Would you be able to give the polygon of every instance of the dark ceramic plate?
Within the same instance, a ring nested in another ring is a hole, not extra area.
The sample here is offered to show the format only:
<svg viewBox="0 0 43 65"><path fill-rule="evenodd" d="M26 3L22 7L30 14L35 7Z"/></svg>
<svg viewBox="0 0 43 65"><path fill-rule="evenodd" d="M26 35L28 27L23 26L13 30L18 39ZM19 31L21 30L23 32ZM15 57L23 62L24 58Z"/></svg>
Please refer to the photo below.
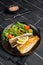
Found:
<svg viewBox="0 0 43 65"><path fill-rule="evenodd" d="M3 36L1 36L2 45L5 50L9 53L14 56L21 56L30 55L38 46L40 43L40 39L36 44L36 45L32 48L33 49L28 52L24 54L20 54L18 50L15 48L11 48L10 44L8 43L10 42L6 42L3 38ZM31 29L32 28L34 33L32 34L37 35L38 35L41 40L40 33L40 31L36 26L29 24L28 24L24 22L21 22L26 24L29 25L30 25ZM8 28L12 26L14 24L16 23L14 23L9 25L3 30L3 31ZM2 32L2 34L3 34L3 33Z"/></svg>

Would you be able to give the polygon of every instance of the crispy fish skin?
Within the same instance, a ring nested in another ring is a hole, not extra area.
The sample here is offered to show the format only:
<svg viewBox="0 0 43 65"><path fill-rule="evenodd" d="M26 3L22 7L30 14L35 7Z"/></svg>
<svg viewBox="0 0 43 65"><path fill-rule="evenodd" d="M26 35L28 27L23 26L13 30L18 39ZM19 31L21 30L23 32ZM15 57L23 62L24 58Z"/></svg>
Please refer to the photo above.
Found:
<svg viewBox="0 0 43 65"><path fill-rule="evenodd" d="M25 44L17 46L18 51L22 54L26 53L32 49L38 41L40 39L37 35L35 36L31 37L33 38L28 39L28 40Z"/></svg>
<svg viewBox="0 0 43 65"><path fill-rule="evenodd" d="M15 42L15 40L21 37L30 36L34 35L31 33L27 33L19 36L17 36L11 39L9 39L9 43L11 44Z"/></svg>

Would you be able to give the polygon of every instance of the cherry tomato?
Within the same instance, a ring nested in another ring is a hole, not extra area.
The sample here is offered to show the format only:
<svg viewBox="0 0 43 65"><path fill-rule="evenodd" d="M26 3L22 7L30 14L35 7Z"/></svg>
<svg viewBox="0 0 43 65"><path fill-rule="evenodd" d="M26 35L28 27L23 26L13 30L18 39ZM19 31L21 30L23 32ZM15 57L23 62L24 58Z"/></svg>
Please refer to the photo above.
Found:
<svg viewBox="0 0 43 65"><path fill-rule="evenodd" d="M10 34L8 34L7 37L8 38L10 39L14 37L15 36L13 36Z"/></svg>
<svg viewBox="0 0 43 65"><path fill-rule="evenodd" d="M30 26L26 25L24 27L25 31L26 30L30 29Z"/></svg>

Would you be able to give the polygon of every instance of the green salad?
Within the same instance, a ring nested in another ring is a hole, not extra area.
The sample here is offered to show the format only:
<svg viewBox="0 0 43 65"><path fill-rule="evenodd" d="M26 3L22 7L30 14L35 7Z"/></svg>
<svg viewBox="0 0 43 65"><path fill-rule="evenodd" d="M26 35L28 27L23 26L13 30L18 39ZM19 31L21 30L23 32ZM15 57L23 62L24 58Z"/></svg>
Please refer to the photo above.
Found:
<svg viewBox="0 0 43 65"><path fill-rule="evenodd" d="M12 38L23 34L26 33L33 33L33 29L31 29L29 25L24 24L20 22L18 22L16 23L9 28L8 28L4 30L2 36L3 34L3 38L7 41Z"/></svg>

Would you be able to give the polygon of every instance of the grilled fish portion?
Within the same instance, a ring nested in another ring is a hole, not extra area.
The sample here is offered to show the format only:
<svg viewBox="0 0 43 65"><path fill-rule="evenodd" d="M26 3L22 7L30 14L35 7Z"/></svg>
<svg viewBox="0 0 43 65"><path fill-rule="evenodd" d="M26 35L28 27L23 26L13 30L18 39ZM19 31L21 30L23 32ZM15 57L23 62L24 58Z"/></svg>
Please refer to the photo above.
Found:
<svg viewBox="0 0 43 65"><path fill-rule="evenodd" d="M30 37L26 43L22 45L18 45L17 47L18 51L22 54L26 53L32 49L39 40L40 38L36 35L37 36Z"/></svg>

